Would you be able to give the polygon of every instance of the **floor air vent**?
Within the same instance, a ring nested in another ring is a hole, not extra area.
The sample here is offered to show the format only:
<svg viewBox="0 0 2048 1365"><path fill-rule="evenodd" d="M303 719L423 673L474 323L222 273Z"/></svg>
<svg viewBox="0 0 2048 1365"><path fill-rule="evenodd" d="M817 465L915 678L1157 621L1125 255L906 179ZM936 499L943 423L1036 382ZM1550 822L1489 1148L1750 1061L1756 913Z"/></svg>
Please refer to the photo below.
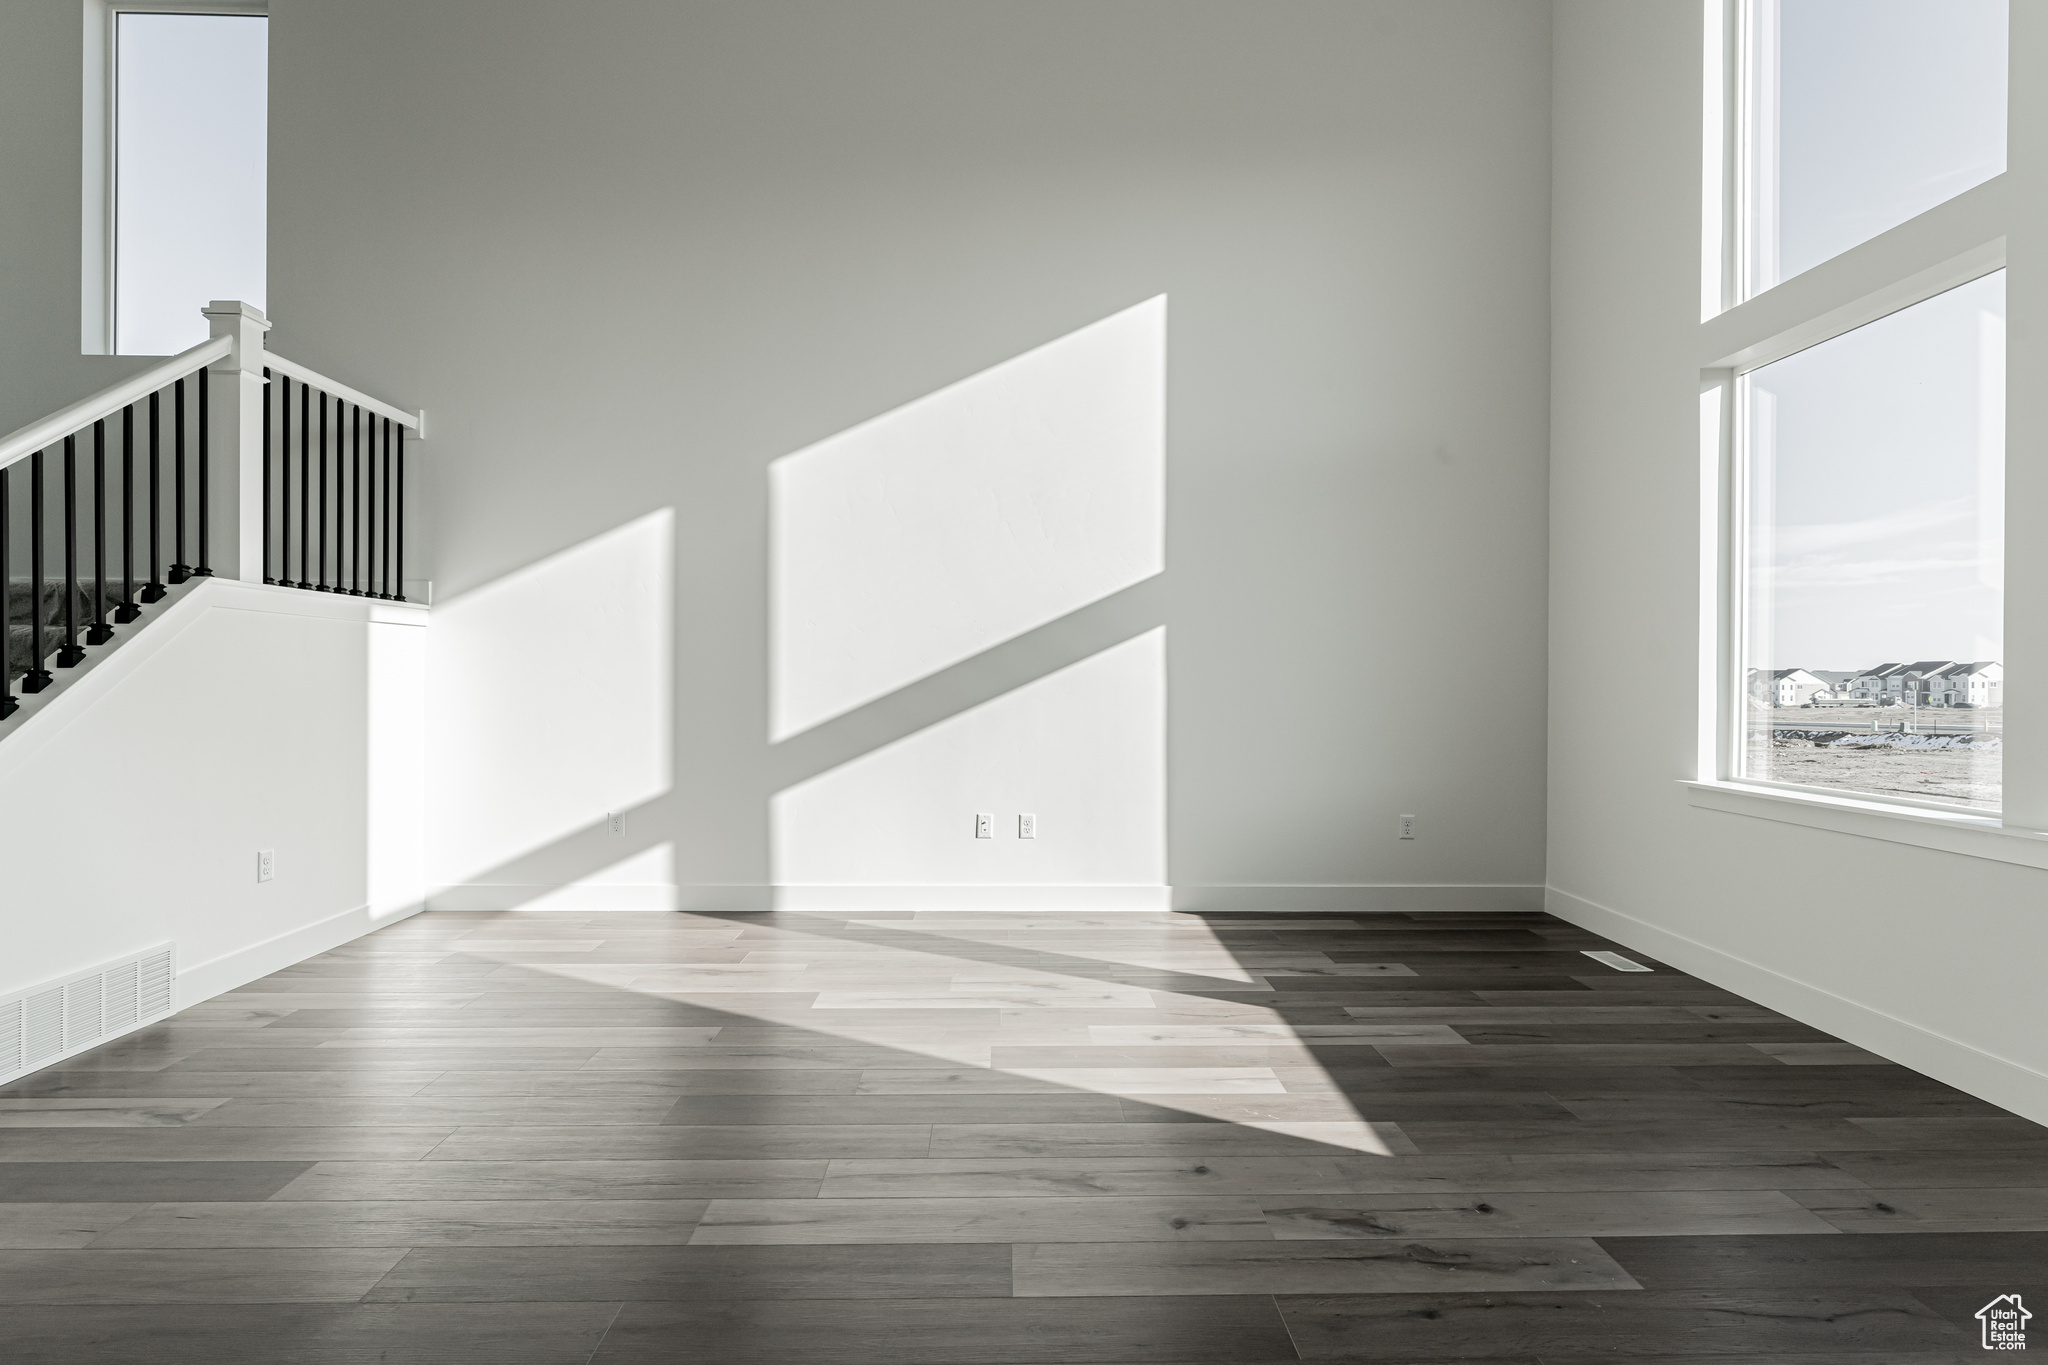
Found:
<svg viewBox="0 0 2048 1365"><path fill-rule="evenodd" d="M1653 972L1653 968L1633 960L1615 952L1603 950L1582 950L1583 954L1616 970L1626 972Z"/></svg>
<svg viewBox="0 0 2048 1365"><path fill-rule="evenodd" d="M173 949L168 944L145 953L54 983L0 997L0 1083L50 1064L168 1014L172 1007Z"/></svg>

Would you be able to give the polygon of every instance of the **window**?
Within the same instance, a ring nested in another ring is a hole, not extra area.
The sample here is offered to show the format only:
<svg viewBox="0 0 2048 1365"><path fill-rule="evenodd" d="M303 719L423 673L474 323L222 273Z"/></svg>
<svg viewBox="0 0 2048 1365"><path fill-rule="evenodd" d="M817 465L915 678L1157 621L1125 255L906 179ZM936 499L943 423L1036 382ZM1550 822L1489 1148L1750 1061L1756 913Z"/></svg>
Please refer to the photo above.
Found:
<svg viewBox="0 0 2048 1365"><path fill-rule="evenodd" d="M241 299L263 307L265 290L267 95L267 19L259 13L179 12L118 7L110 13L109 190L104 208L109 287L103 300L114 353L173 354L206 339L207 327L199 311L212 299Z"/></svg>
<svg viewBox="0 0 2048 1365"><path fill-rule="evenodd" d="M1761 292L2003 172L2006 162L2007 0L1751 0L1743 9L1745 69L1742 109L1748 132L1742 191L1746 203L1744 295Z"/></svg>
<svg viewBox="0 0 2048 1365"><path fill-rule="evenodd" d="M1743 334L1744 319L1767 316L1739 302L1711 325L1742 345L1709 372L1709 453L1725 472L1718 552L1723 573L1718 775L1747 782L1979 813L2003 810L2003 734L2006 306L2002 238L1931 242L1922 261L1885 246L1892 282L1873 293L1867 273L1839 300L1810 285L1812 316L1768 313L1769 335ZM1723 218L1739 248L1738 292L1754 296L2004 172L2006 0L1724 0L1739 102ZM1830 706L1813 704L1835 678Z"/></svg>

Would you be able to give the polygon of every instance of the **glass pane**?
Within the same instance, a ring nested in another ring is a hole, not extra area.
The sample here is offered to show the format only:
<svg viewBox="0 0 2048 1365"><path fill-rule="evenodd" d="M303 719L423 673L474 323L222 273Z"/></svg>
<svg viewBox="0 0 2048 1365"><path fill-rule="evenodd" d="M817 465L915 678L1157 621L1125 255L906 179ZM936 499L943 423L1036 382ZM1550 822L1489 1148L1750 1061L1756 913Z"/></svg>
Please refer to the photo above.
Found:
<svg viewBox="0 0 2048 1365"><path fill-rule="evenodd" d="M125 13L118 16L115 125L115 350L121 354L172 355L205 339L209 330L199 311L212 299L237 299L264 306L266 269L267 20L259 16Z"/></svg>
<svg viewBox="0 0 2048 1365"><path fill-rule="evenodd" d="M1750 0L1750 224L1747 293L1761 292L2003 172L2006 166L2007 0Z"/></svg>
<svg viewBox="0 0 2048 1365"><path fill-rule="evenodd" d="M1743 772L1760 779L1991 809L2001 804L2005 277L2000 271L1751 373L1742 382L1746 409Z"/></svg>

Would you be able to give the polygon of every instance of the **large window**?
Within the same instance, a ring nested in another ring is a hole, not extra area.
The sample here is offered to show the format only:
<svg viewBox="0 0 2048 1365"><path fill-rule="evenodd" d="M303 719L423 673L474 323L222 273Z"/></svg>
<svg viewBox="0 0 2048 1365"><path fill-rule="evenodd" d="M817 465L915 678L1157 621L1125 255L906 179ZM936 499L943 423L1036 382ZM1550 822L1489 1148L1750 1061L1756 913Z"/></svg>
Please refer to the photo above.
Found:
<svg viewBox="0 0 2048 1365"><path fill-rule="evenodd" d="M199 311L212 299L240 299L262 307L265 299L267 63L267 18L257 14L116 10L112 17L111 308L113 350L122 354L173 354L205 339L208 329Z"/></svg>
<svg viewBox="0 0 2048 1365"><path fill-rule="evenodd" d="M2006 164L2007 0L1751 0L1745 11L1745 244L1744 295L1761 292L2001 173Z"/></svg>
<svg viewBox="0 0 2048 1365"><path fill-rule="evenodd" d="M1817 789L1905 804L2000 812L2003 795L2005 488L2005 278L1999 229L1957 228L1978 237L1938 245L1924 261L1871 240L2005 170L2006 2L1995 0L1726 0L1736 100L1723 214L1738 252L1735 307L1712 325L1734 348L1717 373L1714 448L1724 465L1722 661L1720 775L1780 787ZM1743 302L1831 258L1861 250L1897 277L1872 293L1870 272L1854 272L1853 296L1830 297L1820 283L1797 286L1808 307Z"/></svg>

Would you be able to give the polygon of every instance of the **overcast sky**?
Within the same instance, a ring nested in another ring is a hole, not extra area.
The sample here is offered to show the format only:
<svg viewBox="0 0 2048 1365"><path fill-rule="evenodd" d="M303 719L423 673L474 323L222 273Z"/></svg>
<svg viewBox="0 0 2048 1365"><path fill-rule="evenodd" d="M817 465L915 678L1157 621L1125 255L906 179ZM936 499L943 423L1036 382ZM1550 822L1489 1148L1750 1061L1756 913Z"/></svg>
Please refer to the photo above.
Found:
<svg viewBox="0 0 2048 1365"><path fill-rule="evenodd" d="M117 66L116 350L123 354L172 355L204 340L209 332L199 310L213 299L239 299L264 307L266 286L267 19L259 16L125 13L118 19Z"/></svg>
<svg viewBox="0 0 2048 1365"><path fill-rule="evenodd" d="M1752 374L1749 639L1751 665L1848 670L1888 661L2002 658L2004 275L1989 276ZM2006 0L1780 0L1780 184L1783 274L1796 274L2002 171L2006 162Z"/></svg>
<svg viewBox="0 0 2048 1365"><path fill-rule="evenodd" d="M1887 661L2002 659L2004 275L2001 271L1752 373L1751 661L1759 666L1852 669Z"/></svg>
<svg viewBox="0 0 2048 1365"><path fill-rule="evenodd" d="M1779 0L1779 128L1780 278L1788 278L2004 171L2006 162L2007 0Z"/></svg>

